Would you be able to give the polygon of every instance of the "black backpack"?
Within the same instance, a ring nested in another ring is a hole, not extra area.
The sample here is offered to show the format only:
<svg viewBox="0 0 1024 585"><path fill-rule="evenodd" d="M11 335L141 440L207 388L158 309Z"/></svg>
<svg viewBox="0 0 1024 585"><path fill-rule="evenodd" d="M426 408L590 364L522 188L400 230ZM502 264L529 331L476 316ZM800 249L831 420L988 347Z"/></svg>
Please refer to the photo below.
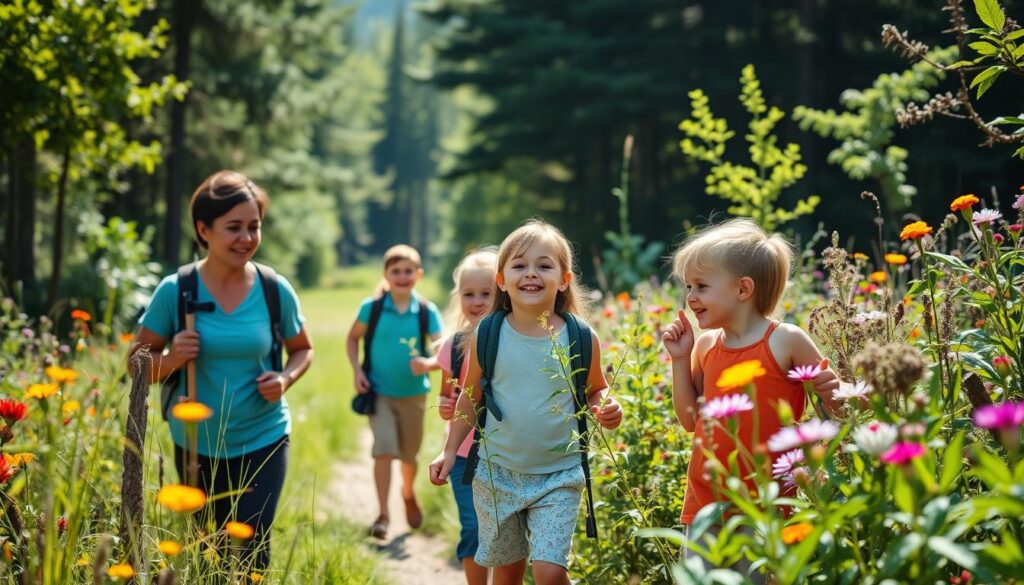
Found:
<svg viewBox="0 0 1024 585"><path fill-rule="evenodd" d="M281 371L283 366L282 354L284 345L283 336L281 332L281 304L276 271L268 266L253 262L262 286L265 301L269 312L272 337L272 344L269 358L272 370ZM197 264L193 262L182 266L177 270L178 280L177 327L172 333L171 336L185 329L186 304L198 298L198 281ZM177 388L181 384L182 372L176 369L161 384L161 412L163 419L167 420ZM214 311L214 305L211 301L206 303L195 303L195 311Z"/></svg>
<svg viewBox="0 0 1024 585"><path fill-rule="evenodd" d="M371 353L370 349L388 292L386 292L372 302L366 333L363 338L363 354L362 369L368 378L372 366ZM417 294L417 299L419 303L418 319L419 327L419 349L422 356L428 356L429 314L430 308L434 305Z"/></svg>
<svg viewBox="0 0 1024 585"><path fill-rule="evenodd" d="M574 398L576 409L582 468L585 476L587 504L586 531L588 538L598 537L594 509L591 477L587 452L589 437L586 413L588 409L586 392L592 353L592 338L590 328L582 319L571 313L559 314L565 320L571 351L571 370L575 371L574 378L575 391ZM501 327L507 315L506 311L498 311L485 316L478 325L476 349L482 370L480 381L481 393L480 402L476 407L478 413L473 445L468 456L462 479L463 485L471 485L479 459L480 432L485 428L488 412L498 420L502 420L502 412L494 399L490 378L493 374L497 357Z"/></svg>

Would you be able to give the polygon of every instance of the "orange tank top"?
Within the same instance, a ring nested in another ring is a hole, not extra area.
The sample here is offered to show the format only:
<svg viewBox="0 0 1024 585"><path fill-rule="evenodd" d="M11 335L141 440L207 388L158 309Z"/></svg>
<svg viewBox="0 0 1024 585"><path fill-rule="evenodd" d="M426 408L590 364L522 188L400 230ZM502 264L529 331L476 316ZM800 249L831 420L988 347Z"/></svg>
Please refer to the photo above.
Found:
<svg viewBox="0 0 1024 585"><path fill-rule="evenodd" d="M738 416L737 437L751 454L757 445L762 445L781 428L777 407L780 401L786 401L792 409L794 420L800 420L804 413L805 395L802 384L789 379L779 366L769 348L768 339L779 324L773 321L762 338L753 344L739 348L724 347L721 335L702 360L704 401L738 391L734 389L719 389L715 383L726 368L748 360L759 360L767 374L756 380L756 392L753 411L741 412ZM720 491L720 486L714 485L710 477L705 477L704 467L706 460L704 449L708 447L727 468L729 456L736 448L728 432L716 424L712 426L712 441L705 435L706 425L698 413L692 454L687 473L687 486L680 520L681 524L689 524L701 508L711 503L728 500ZM739 468L749 487L753 489L752 471L741 457ZM757 419L757 437L753 437L755 416Z"/></svg>

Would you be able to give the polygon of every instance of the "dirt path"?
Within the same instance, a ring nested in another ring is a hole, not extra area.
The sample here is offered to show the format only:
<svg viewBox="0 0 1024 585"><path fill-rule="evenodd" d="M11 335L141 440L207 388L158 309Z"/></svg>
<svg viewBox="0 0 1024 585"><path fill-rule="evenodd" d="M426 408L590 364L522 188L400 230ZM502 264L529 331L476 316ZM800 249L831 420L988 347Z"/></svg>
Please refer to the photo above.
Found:
<svg viewBox="0 0 1024 585"><path fill-rule="evenodd" d="M398 585L455 585L465 582L460 566L450 552L449 545L440 538L428 536L410 530L405 520L403 503L400 493L401 477L396 463L393 471L390 504L391 521L387 539L383 542L367 537L367 545L382 553L382 566L392 581ZM353 461L336 464L329 496L345 513L348 518L359 525L369 526L377 516L378 508L375 490L373 484L372 464L369 456L363 455ZM364 429L360 436L362 453L369 454L372 437L368 429Z"/></svg>

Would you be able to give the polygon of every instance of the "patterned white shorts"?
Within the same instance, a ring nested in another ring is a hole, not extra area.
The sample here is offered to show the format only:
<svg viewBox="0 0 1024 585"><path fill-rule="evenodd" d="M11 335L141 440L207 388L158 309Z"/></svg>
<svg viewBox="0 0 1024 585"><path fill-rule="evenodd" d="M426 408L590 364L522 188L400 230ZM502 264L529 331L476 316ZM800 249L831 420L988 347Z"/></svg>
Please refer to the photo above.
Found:
<svg viewBox="0 0 1024 585"><path fill-rule="evenodd" d="M586 484L581 466L546 474L525 474L512 471L493 463L480 460L472 486L474 504L478 515L479 547L474 559L480 565L494 567L511 564L529 556L531 561L543 561L566 567L577 522L582 492Z"/></svg>

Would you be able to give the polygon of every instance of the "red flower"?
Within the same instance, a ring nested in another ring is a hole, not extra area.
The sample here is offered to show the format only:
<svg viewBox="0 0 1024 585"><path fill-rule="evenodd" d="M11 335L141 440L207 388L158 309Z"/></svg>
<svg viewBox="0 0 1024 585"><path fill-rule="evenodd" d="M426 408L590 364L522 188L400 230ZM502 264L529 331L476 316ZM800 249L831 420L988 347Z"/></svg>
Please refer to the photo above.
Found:
<svg viewBox="0 0 1024 585"><path fill-rule="evenodd" d="M10 462L7 457L0 457L0 483L4 483L8 480L14 475L15 471L12 467Z"/></svg>
<svg viewBox="0 0 1024 585"><path fill-rule="evenodd" d="M67 529L68 525L68 520L66 516L60 516L57 520L58 535L63 535Z"/></svg>
<svg viewBox="0 0 1024 585"><path fill-rule="evenodd" d="M19 401L11 399L2 399L0 402L0 418L4 419L9 426L22 419L26 416L27 409L27 405Z"/></svg>

